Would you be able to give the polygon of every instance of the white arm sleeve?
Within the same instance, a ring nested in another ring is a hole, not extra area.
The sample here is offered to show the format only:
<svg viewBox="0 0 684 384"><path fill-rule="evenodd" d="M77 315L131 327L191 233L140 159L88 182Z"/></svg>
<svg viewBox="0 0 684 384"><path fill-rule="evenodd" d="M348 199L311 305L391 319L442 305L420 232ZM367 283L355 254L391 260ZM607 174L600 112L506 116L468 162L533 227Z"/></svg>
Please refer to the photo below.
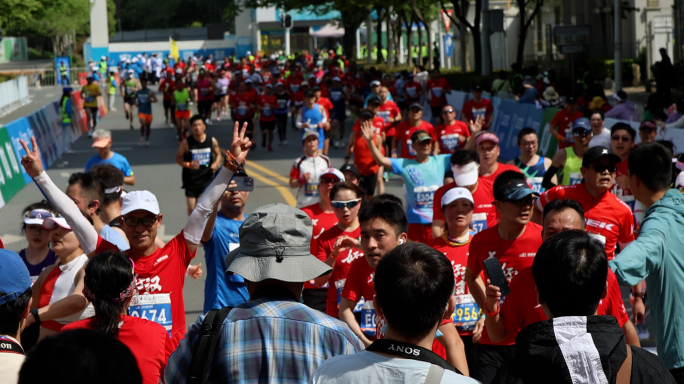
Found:
<svg viewBox="0 0 684 384"><path fill-rule="evenodd" d="M665 126L667 129L672 128L684 128L684 115L682 115L679 119L674 122L670 123Z"/></svg>
<svg viewBox="0 0 684 384"><path fill-rule="evenodd" d="M97 246L98 234L91 223L83 215L76 204L63 192L58 188L45 171L34 179L49 201L60 214L62 214L72 229L85 253L88 254L94 252Z"/></svg>
<svg viewBox="0 0 684 384"><path fill-rule="evenodd" d="M295 124L295 125L298 129L302 129L302 115L298 113L296 117Z"/></svg>
<svg viewBox="0 0 684 384"><path fill-rule="evenodd" d="M225 167L221 167L220 171L208 187L203 192L189 218L184 229L184 236L186 240L194 244L199 244L201 240L207 221L213 210L214 205L218 202L227 188L234 174Z"/></svg>
<svg viewBox="0 0 684 384"><path fill-rule="evenodd" d="M320 110L320 112L322 116L320 123L326 124L328 120L327 117L327 113L323 107L321 105Z"/></svg>

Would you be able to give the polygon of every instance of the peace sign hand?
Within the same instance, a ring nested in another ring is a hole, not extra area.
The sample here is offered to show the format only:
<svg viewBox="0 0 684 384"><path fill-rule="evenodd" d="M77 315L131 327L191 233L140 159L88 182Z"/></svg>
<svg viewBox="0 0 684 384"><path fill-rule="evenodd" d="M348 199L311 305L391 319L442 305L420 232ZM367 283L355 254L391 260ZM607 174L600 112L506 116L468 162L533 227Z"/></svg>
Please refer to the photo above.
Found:
<svg viewBox="0 0 684 384"><path fill-rule="evenodd" d="M31 139L31 143L33 150L31 151L28 147L25 141L21 138L19 141L23 148L27 155L22 156L21 163L27 173L30 177L34 178L41 174L44 170L42 163L38 146L36 140L32 135Z"/></svg>
<svg viewBox="0 0 684 384"><path fill-rule="evenodd" d="M239 123L235 121L234 127L232 143L230 148L230 152L236 159L238 163L239 163L245 159L249 150L252 144L249 138L245 138L245 133L248 126L247 122L243 123L242 129L239 129Z"/></svg>

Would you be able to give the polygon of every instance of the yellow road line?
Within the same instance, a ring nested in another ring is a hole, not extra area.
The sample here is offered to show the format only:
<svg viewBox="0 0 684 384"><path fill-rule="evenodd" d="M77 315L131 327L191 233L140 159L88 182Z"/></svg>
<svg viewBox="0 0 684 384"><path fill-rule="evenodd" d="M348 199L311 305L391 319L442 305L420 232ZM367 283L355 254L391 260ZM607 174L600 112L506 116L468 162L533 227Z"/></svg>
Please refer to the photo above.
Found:
<svg viewBox="0 0 684 384"><path fill-rule="evenodd" d="M249 175L262 182L277 189L283 197L287 204L291 206L295 207L297 203L296 199L289 189L289 185L285 186L281 185L262 175L256 172L255 169L263 170L264 168L260 166L255 166L255 162L248 162L247 165ZM285 178L277 177L278 179L282 180ZM269 174L270 172L264 172ZM286 181L289 183L289 180Z"/></svg>
<svg viewBox="0 0 684 384"><path fill-rule="evenodd" d="M283 182L287 186L289 186L289 179L266 168L257 164L253 161L247 161L246 163L248 167L249 166L253 167L257 170L275 178Z"/></svg>

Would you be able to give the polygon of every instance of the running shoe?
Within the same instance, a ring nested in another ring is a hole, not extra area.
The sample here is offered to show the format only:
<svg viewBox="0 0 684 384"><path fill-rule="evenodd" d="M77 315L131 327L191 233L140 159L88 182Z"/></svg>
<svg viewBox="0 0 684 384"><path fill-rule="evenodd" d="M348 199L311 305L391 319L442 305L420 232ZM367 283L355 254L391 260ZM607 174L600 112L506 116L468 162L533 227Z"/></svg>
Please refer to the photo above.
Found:
<svg viewBox="0 0 684 384"><path fill-rule="evenodd" d="M221 117L219 116L217 116L216 119L216 121L220 122L221 121Z"/></svg>
<svg viewBox="0 0 684 384"><path fill-rule="evenodd" d="M273 149L271 145L269 143L268 147L268 151L273 151Z"/></svg>
<svg viewBox="0 0 684 384"><path fill-rule="evenodd" d="M88 131L88 137L91 138L92 136L92 131Z"/></svg>
<svg viewBox="0 0 684 384"><path fill-rule="evenodd" d="M211 119L206 119L205 121L206 125L212 125L212 123Z"/></svg>
<svg viewBox="0 0 684 384"><path fill-rule="evenodd" d="M287 139L286 141L285 139L282 143L283 145L287 145L288 143Z"/></svg>
<svg viewBox="0 0 684 384"><path fill-rule="evenodd" d="M134 128L133 124L130 124L130 130L134 130Z"/></svg>
<svg viewBox="0 0 684 384"><path fill-rule="evenodd" d="M145 139L141 137L140 142L139 141L140 145L144 145L145 143Z"/></svg>
<svg viewBox="0 0 684 384"><path fill-rule="evenodd" d="M127 111L125 111L125 118L128 119L129 119L129 112Z"/></svg>
<svg viewBox="0 0 684 384"><path fill-rule="evenodd" d="M150 144L149 140L146 140L145 142L145 146L148 147L150 146Z"/></svg>

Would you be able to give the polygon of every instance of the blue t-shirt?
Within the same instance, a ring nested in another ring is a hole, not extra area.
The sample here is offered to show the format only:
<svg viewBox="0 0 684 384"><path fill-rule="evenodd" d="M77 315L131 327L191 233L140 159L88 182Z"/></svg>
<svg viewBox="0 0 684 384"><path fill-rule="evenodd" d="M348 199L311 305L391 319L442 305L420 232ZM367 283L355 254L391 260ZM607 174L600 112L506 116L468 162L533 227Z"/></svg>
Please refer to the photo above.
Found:
<svg viewBox="0 0 684 384"><path fill-rule="evenodd" d="M324 146L324 128L319 127L315 126L323 120L323 115L320 111L319 104L315 104L310 110L306 106L302 106L302 115L301 122L309 122L309 128L303 129L302 132L302 138L305 130L317 130L319 134L319 150L322 150Z"/></svg>
<svg viewBox="0 0 684 384"><path fill-rule="evenodd" d="M137 90L136 95L138 103L138 109L139 113L148 114L152 115L152 109L151 102L149 98L150 94L150 89L148 88L144 90Z"/></svg>
<svg viewBox="0 0 684 384"><path fill-rule="evenodd" d="M523 94L518 101L518 103L536 104L535 103L537 98L539 98L539 93L533 86L532 88L528 88Z"/></svg>
<svg viewBox="0 0 684 384"><path fill-rule="evenodd" d="M204 292L204 314L213 309L219 309L228 306L236 306L249 300L249 295L243 277L236 274L226 274L225 256L231 251L239 246L239 229L243 222L231 219L218 212L211 239L203 243L205 252L206 266L207 273Z"/></svg>
<svg viewBox="0 0 684 384"><path fill-rule="evenodd" d="M102 164L110 164L121 170L124 174L124 176L128 177L133 175L133 172L131 168L127 159L123 156L117 153L113 152L113 156L108 159L104 159L100 158L99 154L92 157L86 162L85 173L95 166Z"/></svg>
<svg viewBox="0 0 684 384"><path fill-rule="evenodd" d="M445 155L430 156L426 163L419 163L412 159L396 158L391 158L392 168L393 172L402 176L405 184L405 190L407 198L407 215L408 223L415 224L432 224L433 200L435 191L443 185L444 176L446 171L450 169L450 154L444 154Z"/></svg>
<svg viewBox="0 0 684 384"><path fill-rule="evenodd" d="M122 234L117 231L107 224L102 228L99 234L101 238L118 247L120 251L126 251L130 249L130 245Z"/></svg>

